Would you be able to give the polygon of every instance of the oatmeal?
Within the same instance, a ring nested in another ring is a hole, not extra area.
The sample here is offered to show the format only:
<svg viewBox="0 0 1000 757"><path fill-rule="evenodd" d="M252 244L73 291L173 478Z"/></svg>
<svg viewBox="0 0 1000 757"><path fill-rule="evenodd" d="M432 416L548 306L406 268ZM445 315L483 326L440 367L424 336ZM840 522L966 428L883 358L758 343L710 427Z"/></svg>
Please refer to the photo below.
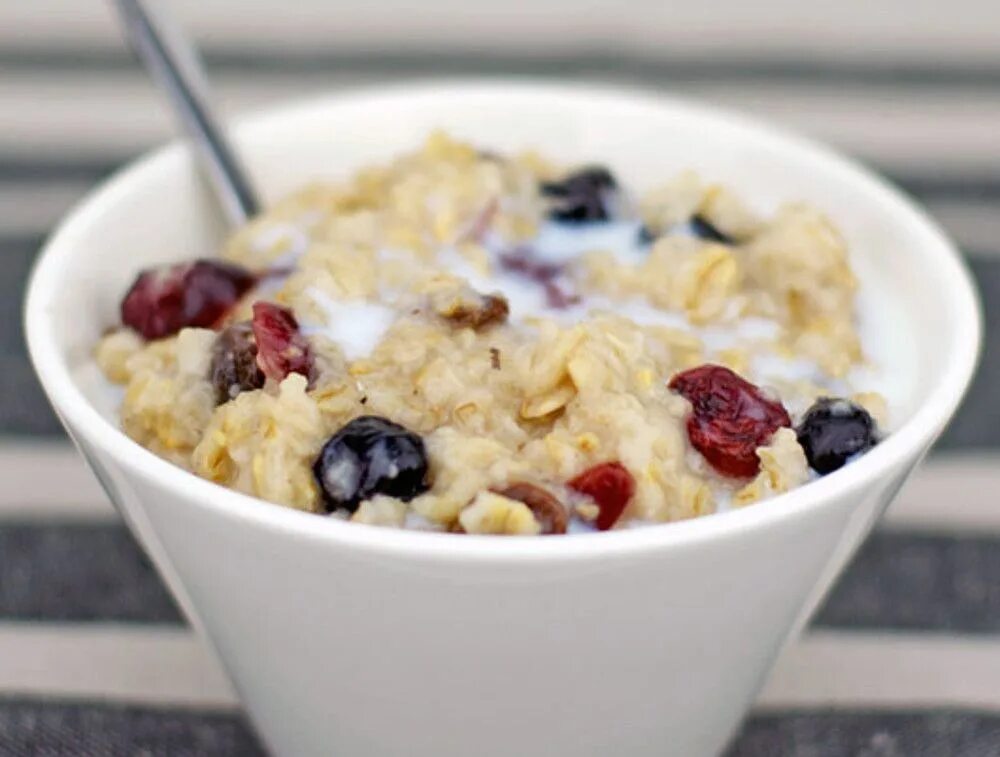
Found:
<svg viewBox="0 0 1000 757"><path fill-rule="evenodd" d="M108 379L125 386L120 415L124 432L148 449L206 479L284 506L375 525L485 534L550 535L681 520L758 502L836 470L877 443L886 401L855 381L865 363L856 323L857 283L843 238L819 210L795 203L759 216L728 189L685 171L639 197L628 192L608 167L559 167L532 153L499 157L435 133L420 150L340 184L314 184L285 199L232 236L216 258L142 272L122 302L122 326L100 340L95 357Z"/></svg>

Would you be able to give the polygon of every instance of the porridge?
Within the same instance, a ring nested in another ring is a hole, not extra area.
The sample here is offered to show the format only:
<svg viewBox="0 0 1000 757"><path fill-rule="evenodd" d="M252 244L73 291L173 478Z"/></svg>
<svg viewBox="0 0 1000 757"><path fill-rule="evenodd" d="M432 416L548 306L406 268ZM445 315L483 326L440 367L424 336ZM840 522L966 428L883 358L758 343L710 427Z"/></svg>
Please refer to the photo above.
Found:
<svg viewBox="0 0 1000 757"><path fill-rule="evenodd" d="M730 190L687 171L640 196L631 195L606 167L558 167L533 152L503 157L434 133L421 149L339 183L309 185L255 219L228 239L218 257L143 271L121 301L122 324L99 341L96 358L107 379L123 386L120 416L123 431L146 448L201 477L280 505L368 524L479 534L558 534L681 520L758 502L838 469L876 444L887 422L884 398L861 385L865 363L856 321L857 287L844 240L817 209L792 203L765 217L752 211Z"/></svg>

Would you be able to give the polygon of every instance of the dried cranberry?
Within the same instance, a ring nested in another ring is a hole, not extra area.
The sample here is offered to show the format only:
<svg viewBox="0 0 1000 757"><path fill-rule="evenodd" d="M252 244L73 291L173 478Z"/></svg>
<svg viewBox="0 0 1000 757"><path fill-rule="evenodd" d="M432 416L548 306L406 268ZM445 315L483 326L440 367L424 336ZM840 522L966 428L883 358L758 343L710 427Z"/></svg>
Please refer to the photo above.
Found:
<svg viewBox="0 0 1000 757"><path fill-rule="evenodd" d="M669 387L683 396L692 403L692 412L686 421L688 436L693 447L700 452L714 469L722 475L734 477L750 477L757 473L759 466L756 449L766 444L778 428L791 426L791 419L780 401L768 399L758 387L742 378L728 368L716 365L703 365L675 375L669 383Z"/></svg>
<svg viewBox="0 0 1000 757"><path fill-rule="evenodd" d="M231 325L219 333L213 346L209 378L215 390L217 404L222 404L233 399L242 391L248 391L261 388L265 382L265 377L257 363L257 347L250 321L245 321Z"/></svg>
<svg viewBox="0 0 1000 757"><path fill-rule="evenodd" d="M568 516L565 506L549 492L539 486L525 482L516 482L501 490L495 491L501 496L524 503L531 511L541 526L541 535L560 534L565 534L568 526Z"/></svg>
<svg viewBox="0 0 1000 757"><path fill-rule="evenodd" d="M121 317L124 324L134 329L147 339L157 339L172 335L187 327L214 327L249 289L254 286L257 280L253 273L237 265L217 260L198 260L194 262L145 270L141 272L121 303Z"/></svg>
<svg viewBox="0 0 1000 757"><path fill-rule="evenodd" d="M266 377L280 382L290 373L298 373L310 378L313 362L313 356L307 340L300 331L298 322L290 309L268 302L258 302L253 305L252 329L257 345L257 364Z"/></svg>
<svg viewBox="0 0 1000 757"><path fill-rule="evenodd" d="M568 485L571 489L591 497L600 510L594 525L601 531L610 529L618 520L635 491L635 482L633 476L621 463L615 461L598 464L584 471L569 481Z"/></svg>

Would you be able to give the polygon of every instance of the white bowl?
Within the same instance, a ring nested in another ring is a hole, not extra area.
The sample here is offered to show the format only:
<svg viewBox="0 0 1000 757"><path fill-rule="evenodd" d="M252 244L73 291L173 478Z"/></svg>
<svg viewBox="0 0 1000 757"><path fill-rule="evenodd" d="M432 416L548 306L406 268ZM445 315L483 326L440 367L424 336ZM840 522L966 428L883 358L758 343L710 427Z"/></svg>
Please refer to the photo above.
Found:
<svg viewBox="0 0 1000 757"><path fill-rule="evenodd" d="M935 225L895 190L854 164L815 144L731 114L672 99L607 88L497 81L436 83L325 97L246 119L235 132L258 184L273 198L313 177L340 175L414 146L435 126L501 151L532 146L563 160L606 160L627 184L643 186L688 166L729 183L760 205L801 198L825 209L845 232L887 338L888 370L904 380L893 435L864 457L828 477L761 505L681 523L565 538L521 539L406 532L349 524L270 505L191 476L136 445L118 430L112 399L90 360L95 340L116 318L118 301L139 267L213 253L224 231L184 146L167 146L114 177L72 212L45 248L30 285L25 316L31 356L46 391L67 429L189 616L216 648L264 741L279 755L573 756L714 754L725 746L782 645L797 632L827 587L953 414L974 370L981 333L977 299L959 255Z"/></svg>

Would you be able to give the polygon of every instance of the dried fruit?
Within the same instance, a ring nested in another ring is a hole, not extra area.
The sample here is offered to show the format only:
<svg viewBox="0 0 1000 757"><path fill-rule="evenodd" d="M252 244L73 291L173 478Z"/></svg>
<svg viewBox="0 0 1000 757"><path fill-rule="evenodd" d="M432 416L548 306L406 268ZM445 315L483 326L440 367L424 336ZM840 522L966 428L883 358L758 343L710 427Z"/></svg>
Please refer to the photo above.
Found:
<svg viewBox="0 0 1000 757"><path fill-rule="evenodd" d="M807 411L796 431L799 442L811 467L819 473L824 475L840 468L854 456L866 452L877 444L879 435L876 422L863 407L844 399L820 398Z"/></svg>
<svg viewBox="0 0 1000 757"><path fill-rule="evenodd" d="M630 472L619 462L613 461L598 464L584 471L569 481L568 486L575 491L590 496L598 507L600 511L593 524L600 530L608 530L616 523L635 491L635 481Z"/></svg>
<svg viewBox="0 0 1000 757"><path fill-rule="evenodd" d="M579 302L581 297L574 292L565 274L565 267L536 260L532 252L525 248L519 248L500 255L499 260L501 267L508 271L520 274L543 287L549 307L556 309L565 309Z"/></svg>
<svg viewBox="0 0 1000 757"><path fill-rule="evenodd" d="M149 340L170 336L187 327L211 328L216 325L257 281L256 276L240 266L216 260L198 260L193 262L144 270L139 275L121 302L121 321Z"/></svg>
<svg viewBox="0 0 1000 757"><path fill-rule="evenodd" d="M477 331L505 321L509 314L509 305L507 299L501 294L477 295L475 300L460 300L451 304L441 315L452 324L460 328L470 328Z"/></svg>
<svg viewBox="0 0 1000 757"><path fill-rule="evenodd" d="M735 240L723 232L701 215L694 215L689 222L689 226L692 233L697 237L704 240L730 245L734 244Z"/></svg>
<svg viewBox="0 0 1000 757"><path fill-rule="evenodd" d="M353 513L361 502L377 494L382 494L407 501L428 489L427 478L428 465L425 447L420 436L400 425L378 416L361 416L349 422L327 441L314 464L313 471L329 512L341 507Z"/></svg>
<svg viewBox="0 0 1000 757"><path fill-rule="evenodd" d="M265 376L276 381L281 381L290 373L298 373L310 378L313 364L312 352L306 339L299 329L299 325L291 309L269 302L258 302L253 305L252 328L257 347L257 364Z"/></svg>
<svg viewBox="0 0 1000 757"><path fill-rule="evenodd" d="M767 444L777 428L791 426L791 419L780 401L768 399L758 387L742 378L728 368L711 364L700 366L675 375L669 383L669 387L683 396L692 404L692 410L686 425L690 442L719 474L732 477L749 477L758 473L759 465L756 449Z"/></svg>
<svg viewBox="0 0 1000 757"><path fill-rule="evenodd" d="M219 333L213 345L209 378L215 390L217 404L222 404L233 399L242 391L248 391L261 388L265 382L265 377L257 363L257 346L250 321L246 321L231 325Z"/></svg>
<svg viewBox="0 0 1000 757"><path fill-rule="evenodd" d="M606 221L612 216L613 199L618 185L609 170L598 165L581 169L570 174L560 181L542 183L541 193L553 200L549 216L556 221L572 223Z"/></svg>
<svg viewBox="0 0 1000 757"><path fill-rule="evenodd" d="M566 509L551 493L536 485L525 482L517 482L494 492L504 497L522 502L530 509L541 527L541 535L566 534L568 523L568 517Z"/></svg>

